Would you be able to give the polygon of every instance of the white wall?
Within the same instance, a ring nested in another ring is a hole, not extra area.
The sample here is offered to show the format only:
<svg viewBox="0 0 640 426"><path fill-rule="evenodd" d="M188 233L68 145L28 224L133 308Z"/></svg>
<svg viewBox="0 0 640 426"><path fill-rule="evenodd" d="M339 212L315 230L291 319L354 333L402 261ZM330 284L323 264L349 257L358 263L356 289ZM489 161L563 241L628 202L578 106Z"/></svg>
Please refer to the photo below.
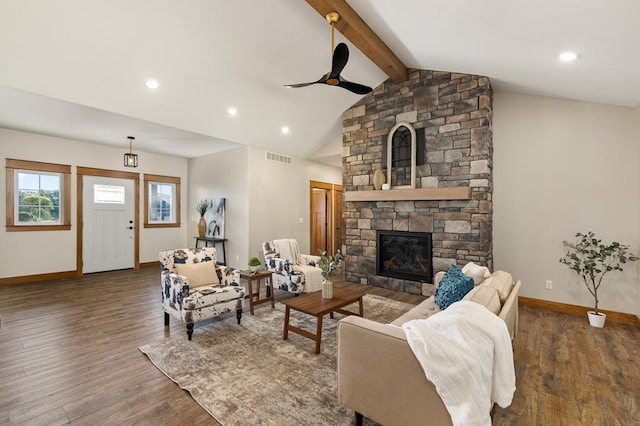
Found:
<svg viewBox="0 0 640 426"><path fill-rule="evenodd" d="M249 244L249 255L254 255L262 258L261 244L265 241L282 238L293 238L297 240L302 253L309 253L310 241L310 188L309 184L311 180L337 184L342 184L342 169L299 158L293 158L292 164L283 164L265 159L265 150L251 147L249 151L249 173L250 178L249 193L249 209L250 213L249 226L250 231Z"/></svg>
<svg viewBox="0 0 640 426"><path fill-rule="evenodd" d="M0 187L3 193L0 206L0 278L14 277L76 270L76 236L77 229L76 206L76 166L91 167L140 173L140 258L141 262L158 261L158 251L171 247L185 246L185 227L144 229L142 225L144 210L144 195L143 173L181 177L182 185L186 185L187 171L187 160L172 157L139 152L139 167L135 169L125 168L122 163L124 152L129 149L124 142L122 149L61 138L51 137L0 128L0 159L9 158L72 165L71 188L71 231L50 231L6 232L4 225L6 221L6 173L0 173ZM186 215L185 204L186 197L183 193L181 215L184 223Z"/></svg>
<svg viewBox="0 0 640 426"><path fill-rule="evenodd" d="M494 268L510 271L522 282L522 296L592 307L593 298L576 275L557 260L564 254L562 240L573 240L576 232L594 231L603 240L630 244L637 254L640 222L640 203L639 152L640 134L638 109L611 106L500 92L495 92L493 125L494 147ZM640 315L640 298L638 280L638 265L627 264L624 273L613 272L606 278L600 293L600 308ZM545 290L546 279L553 280L553 290Z"/></svg>
<svg viewBox="0 0 640 426"><path fill-rule="evenodd" d="M195 210L195 205L200 199L226 197L225 236L227 240L227 264L235 268L245 268L249 256L262 257L261 245L263 241L281 238L297 238L302 252L308 252L310 235L309 220L310 214L309 181L313 180L341 184L342 169L294 157L291 165L283 164L265 159L265 150L253 147L245 146L240 148L189 160L188 230L191 247L193 243L193 238L197 233L197 223L199 216Z"/></svg>
<svg viewBox="0 0 640 426"><path fill-rule="evenodd" d="M225 198L225 236L228 240L226 243L227 265L237 268L244 268L247 260L249 233L248 180L248 147L243 147L189 160L189 171L188 212L187 216L189 247L193 247L197 234L197 223L200 217L195 208L197 202L205 198ZM222 246L217 244L218 258L222 259Z"/></svg>
<svg viewBox="0 0 640 426"><path fill-rule="evenodd" d="M140 223L140 262L157 261L158 251L173 248L194 246L199 216L195 210L196 202L203 198L223 197L227 199L225 223L225 235L227 239L227 263L234 267L244 267L249 256L254 255L262 257L261 242L271 239L291 237L298 240L303 251L309 250L309 180L341 184L342 169L294 157L292 166L265 160L265 150L247 146L190 160L139 152L139 166L136 170L122 166L122 155L126 150L78 141L4 129L0 129L0 157L72 165L71 231L6 232L3 226L0 232L0 278L15 277L76 270L76 166L91 167L140 173L140 202L141 222L144 210L143 173L181 177L181 227L144 229ZM35 247L47 256L38 256L36 261L25 253L32 253ZM6 221L4 195L0 211L0 220L3 225ZM5 188L6 173L0 173L0 187Z"/></svg>

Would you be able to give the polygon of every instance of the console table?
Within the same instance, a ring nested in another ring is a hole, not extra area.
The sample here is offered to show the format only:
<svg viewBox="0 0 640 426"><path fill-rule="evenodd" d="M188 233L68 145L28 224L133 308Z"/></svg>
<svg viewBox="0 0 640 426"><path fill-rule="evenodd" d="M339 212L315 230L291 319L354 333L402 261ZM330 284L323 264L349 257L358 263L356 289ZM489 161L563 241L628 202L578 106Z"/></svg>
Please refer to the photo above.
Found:
<svg viewBox="0 0 640 426"><path fill-rule="evenodd" d="M198 248L201 241L205 243L205 247L209 247L210 242L214 248L218 242L222 244L222 262L217 262L217 264L224 265L226 266L226 249L225 244L227 240L226 238L204 237L195 237L196 241L196 248Z"/></svg>

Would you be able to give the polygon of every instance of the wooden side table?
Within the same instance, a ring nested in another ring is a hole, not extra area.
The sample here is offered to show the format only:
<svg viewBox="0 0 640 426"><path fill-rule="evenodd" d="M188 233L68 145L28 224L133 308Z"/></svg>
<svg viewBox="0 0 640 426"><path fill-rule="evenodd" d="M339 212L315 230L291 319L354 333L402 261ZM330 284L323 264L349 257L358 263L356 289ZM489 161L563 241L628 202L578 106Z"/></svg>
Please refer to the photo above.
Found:
<svg viewBox="0 0 640 426"><path fill-rule="evenodd" d="M250 312L254 316L254 306L259 304L271 302L272 309L275 308L275 291L269 291L271 286L273 285L272 275L271 271L262 270L254 273L250 271L240 271L240 278L247 280L248 283L247 294L249 298ZM264 282L266 293L266 297L260 300L260 286L261 282ZM256 281L256 291L253 290L253 282ZM267 279L269 284L267 286Z"/></svg>

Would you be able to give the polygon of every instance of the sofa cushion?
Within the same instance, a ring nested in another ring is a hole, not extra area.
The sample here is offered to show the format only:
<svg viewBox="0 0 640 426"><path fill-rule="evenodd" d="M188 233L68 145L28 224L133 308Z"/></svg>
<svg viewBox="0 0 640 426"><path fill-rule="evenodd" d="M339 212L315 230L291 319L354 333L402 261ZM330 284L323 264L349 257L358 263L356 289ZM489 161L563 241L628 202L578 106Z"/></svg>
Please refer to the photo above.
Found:
<svg viewBox="0 0 640 426"><path fill-rule="evenodd" d="M488 286L477 286L464 296L463 300L468 300L483 305L493 313L497 315L500 313L501 308L501 304L499 299L498 292L495 288Z"/></svg>
<svg viewBox="0 0 640 426"><path fill-rule="evenodd" d="M396 326L401 327L405 322L416 319L425 319L436 313L440 311L440 308L436 304L433 296L432 296L422 302L389 324Z"/></svg>
<svg viewBox="0 0 640 426"><path fill-rule="evenodd" d="M467 276L471 277L474 281L474 285L478 285L487 278L491 277L491 274L488 268L478 265L473 262L469 262L462 268L462 272Z"/></svg>
<svg viewBox="0 0 640 426"><path fill-rule="evenodd" d="M445 274L435 292L435 302L441 310L443 310L453 303L461 300L474 286L474 282L472 278L463 274L461 269L457 265L452 265Z"/></svg>
<svg viewBox="0 0 640 426"><path fill-rule="evenodd" d="M490 275L491 277L482 282L481 285L495 288L498 292L499 299L501 304L505 302L509 295L513 286L513 279L511 274L507 272L503 271L496 271Z"/></svg>
<svg viewBox="0 0 640 426"><path fill-rule="evenodd" d="M197 287L212 284L219 284L220 282L216 271L215 262L211 261L202 262L189 264L175 264L176 272L180 275L187 277L189 281L189 285L192 287Z"/></svg>

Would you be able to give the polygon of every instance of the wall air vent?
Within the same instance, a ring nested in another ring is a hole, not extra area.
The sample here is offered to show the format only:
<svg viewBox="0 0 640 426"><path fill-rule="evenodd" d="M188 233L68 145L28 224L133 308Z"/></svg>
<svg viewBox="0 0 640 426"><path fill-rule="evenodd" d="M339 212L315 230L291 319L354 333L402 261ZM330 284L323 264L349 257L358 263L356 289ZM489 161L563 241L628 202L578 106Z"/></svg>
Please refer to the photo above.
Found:
<svg viewBox="0 0 640 426"><path fill-rule="evenodd" d="M292 157L285 155L267 151L265 154L266 161L267 160L273 161L277 162L290 165L292 164Z"/></svg>

